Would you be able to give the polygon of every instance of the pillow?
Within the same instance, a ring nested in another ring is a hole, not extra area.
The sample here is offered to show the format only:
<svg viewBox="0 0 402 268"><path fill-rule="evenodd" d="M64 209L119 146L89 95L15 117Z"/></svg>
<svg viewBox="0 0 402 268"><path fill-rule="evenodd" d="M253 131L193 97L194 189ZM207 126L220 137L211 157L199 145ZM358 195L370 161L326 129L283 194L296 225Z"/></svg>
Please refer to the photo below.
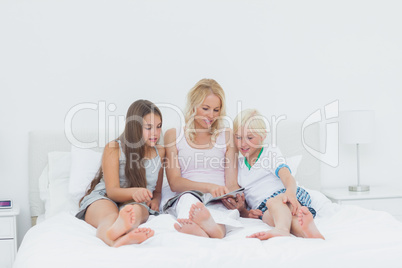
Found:
<svg viewBox="0 0 402 268"><path fill-rule="evenodd" d="M297 156L288 157L286 158L286 162L289 167L291 171L292 176L294 177L296 176L298 167L302 159L302 155L295 155Z"/></svg>
<svg viewBox="0 0 402 268"><path fill-rule="evenodd" d="M41 193L41 198L44 197L45 205L45 220L61 212L74 212L78 210L78 204L72 200L68 192L68 184L70 172L71 162L71 152L49 152L48 155L48 165L47 169L48 185L48 193L43 195ZM43 173L46 173L46 167L45 169ZM43 184L44 182L43 177L42 179Z"/></svg>
<svg viewBox="0 0 402 268"><path fill-rule="evenodd" d="M47 201L49 197L49 175L48 177L49 164L47 164L45 168L43 170L40 176L38 181L39 187L39 196L41 200L45 202L45 206Z"/></svg>
<svg viewBox="0 0 402 268"><path fill-rule="evenodd" d="M101 165L102 156L102 152L96 152L90 149L83 149L72 146L71 149L71 164L70 179L68 187L69 192L77 203L84 195L86 190L98 171Z"/></svg>

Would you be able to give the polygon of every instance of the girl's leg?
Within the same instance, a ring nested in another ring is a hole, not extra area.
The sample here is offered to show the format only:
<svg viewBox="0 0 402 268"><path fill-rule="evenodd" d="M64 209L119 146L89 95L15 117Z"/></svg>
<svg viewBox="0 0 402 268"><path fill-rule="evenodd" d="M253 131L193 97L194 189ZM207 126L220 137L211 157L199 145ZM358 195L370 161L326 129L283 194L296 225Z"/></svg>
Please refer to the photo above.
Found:
<svg viewBox="0 0 402 268"><path fill-rule="evenodd" d="M130 220L130 213L126 210L122 210L124 211L119 213L117 206L111 201L105 199L101 199L91 204L87 209L85 216L85 221L95 227L97 230L96 236L110 246L116 246L116 241L112 240L107 236L107 232L110 228L116 221L120 215L127 220ZM119 242L119 246L124 244L133 243L140 243L153 235L153 231L147 228L139 228L141 229L136 229L128 233L121 238L127 236L125 240ZM132 226L127 226L127 224L123 227L124 233L130 230Z"/></svg>
<svg viewBox="0 0 402 268"><path fill-rule="evenodd" d="M107 231L113 224L119 216L119 212L117 206L111 201L106 199L102 199L96 201L90 205L87 209L85 216L85 221L90 224L97 229L96 236L105 242L108 246L113 246L114 241L108 238L106 234Z"/></svg>
<svg viewBox="0 0 402 268"><path fill-rule="evenodd" d="M256 233L247 237L254 238L258 238L261 240L265 240L273 237L280 236L290 236L290 230L292 222L292 215L288 205L283 203L282 199L283 193L273 198L269 198L266 204L268 209L264 214L262 219L262 221L275 228L265 232Z"/></svg>
<svg viewBox="0 0 402 268"><path fill-rule="evenodd" d="M148 210L144 206L137 204L133 204L131 205L126 205L122 210L126 209L128 210L132 210L133 215L133 220L132 224L126 233L116 239L113 246L115 247L119 247L124 245L137 244L141 243L154 235L154 231L149 228L136 228L141 224L145 222L149 217Z"/></svg>
<svg viewBox="0 0 402 268"><path fill-rule="evenodd" d="M145 222L149 218L149 214L147 210L144 206L137 204L129 204L120 209L119 216L110 228L108 229L106 234L109 239L113 241L133 229L137 228L141 224Z"/></svg>

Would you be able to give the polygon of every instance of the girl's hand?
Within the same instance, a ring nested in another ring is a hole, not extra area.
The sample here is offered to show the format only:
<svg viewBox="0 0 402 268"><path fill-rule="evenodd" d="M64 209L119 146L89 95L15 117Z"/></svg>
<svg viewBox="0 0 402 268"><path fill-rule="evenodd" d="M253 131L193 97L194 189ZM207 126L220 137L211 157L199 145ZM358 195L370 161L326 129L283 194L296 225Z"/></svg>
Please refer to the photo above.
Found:
<svg viewBox="0 0 402 268"><path fill-rule="evenodd" d="M259 219L259 217L263 215L263 212L261 210L257 209L251 209L248 213L248 218L252 218Z"/></svg>
<svg viewBox="0 0 402 268"><path fill-rule="evenodd" d="M297 199L295 194L293 194L285 192L282 200L284 204L290 203L291 206L290 207L292 214L293 215L297 215L297 212L300 207L300 204Z"/></svg>
<svg viewBox="0 0 402 268"><path fill-rule="evenodd" d="M159 202L160 204L159 200L155 199L152 199L147 205L153 210L155 211L159 211Z"/></svg>
<svg viewBox="0 0 402 268"><path fill-rule="evenodd" d="M139 203L146 202L150 202L152 197L153 197L152 192L145 188L139 188L133 193L132 197L134 201Z"/></svg>
<svg viewBox="0 0 402 268"><path fill-rule="evenodd" d="M229 193L229 191L227 187L225 186L221 186L213 184L210 185L212 185L209 190L209 191L212 195L214 197L222 196L223 195Z"/></svg>

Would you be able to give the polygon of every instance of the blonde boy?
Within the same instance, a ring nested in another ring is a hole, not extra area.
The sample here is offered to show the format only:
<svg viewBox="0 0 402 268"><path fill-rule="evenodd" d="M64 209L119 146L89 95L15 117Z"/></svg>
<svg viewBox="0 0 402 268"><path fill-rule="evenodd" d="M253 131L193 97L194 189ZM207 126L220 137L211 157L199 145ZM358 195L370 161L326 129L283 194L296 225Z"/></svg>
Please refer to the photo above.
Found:
<svg viewBox="0 0 402 268"><path fill-rule="evenodd" d="M310 207L311 203L311 198L306 190L297 186L295 181L288 166L278 147L270 145L264 144L267 133L265 120L257 110L250 109L240 112L234 122L235 143L241 154L238 165L238 184L245 189L245 198L248 204L251 208L249 215L257 215L266 223L274 228L265 232L260 232L253 234L247 237L263 240L278 236L289 236L292 234L298 237L325 239L318 230L313 219L316 213L314 209ZM240 211L244 215L245 211Z"/></svg>

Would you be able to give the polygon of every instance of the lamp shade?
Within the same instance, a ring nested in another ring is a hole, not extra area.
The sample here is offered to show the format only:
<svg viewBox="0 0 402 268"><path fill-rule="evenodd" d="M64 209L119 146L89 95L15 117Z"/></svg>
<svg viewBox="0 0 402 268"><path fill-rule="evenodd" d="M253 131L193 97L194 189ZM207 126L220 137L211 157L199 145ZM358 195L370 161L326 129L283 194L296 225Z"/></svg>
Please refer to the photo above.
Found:
<svg viewBox="0 0 402 268"><path fill-rule="evenodd" d="M352 111L340 111L340 136L341 142L348 144L356 144L369 143L374 140L374 111L368 110L356 110Z"/></svg>

